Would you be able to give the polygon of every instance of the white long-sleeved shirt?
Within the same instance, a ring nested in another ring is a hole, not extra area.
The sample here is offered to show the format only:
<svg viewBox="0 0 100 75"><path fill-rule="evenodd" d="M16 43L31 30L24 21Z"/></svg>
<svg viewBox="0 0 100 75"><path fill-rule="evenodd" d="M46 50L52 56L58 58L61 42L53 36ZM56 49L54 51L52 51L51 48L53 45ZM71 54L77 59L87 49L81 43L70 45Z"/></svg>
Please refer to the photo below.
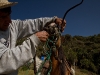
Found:
<svg viewBox="0 0 100 75"><path fill-rule="evenodd" d="M22 21L20 20L12 20L12 22L9 26L9 27L7 31L0 31L0 74L15 75L17 74L16 71L19 67L23 65L33 58L35 54L36 48L40 42L40 40L33 34L43 29L44 26L47 22L52 21L52 23L55 19L55 17L51 17L51 18L46 17L44 18L30 19ZM28 36L30 36L20 45L16 46L16 42L17 40ZM12 73L14 74L11 74Z"/></svg>

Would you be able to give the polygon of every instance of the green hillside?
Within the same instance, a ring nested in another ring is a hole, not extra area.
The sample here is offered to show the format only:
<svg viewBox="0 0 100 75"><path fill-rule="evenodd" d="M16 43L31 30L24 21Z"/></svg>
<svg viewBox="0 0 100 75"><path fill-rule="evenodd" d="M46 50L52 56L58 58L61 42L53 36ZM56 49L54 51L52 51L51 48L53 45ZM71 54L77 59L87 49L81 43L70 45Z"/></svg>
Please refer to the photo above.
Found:
<svg viewBox="0 0 100 75"><path fill-rule="evenodd" d="M66 57L70 63L74 65L74 66L78 66L78 68L87 70L95 73L100 75L100 34L86 37L80 36L73 36L72 38L72 36L68 34L63 36L62 35L63 48L65 52L66 56Z"/></svg>

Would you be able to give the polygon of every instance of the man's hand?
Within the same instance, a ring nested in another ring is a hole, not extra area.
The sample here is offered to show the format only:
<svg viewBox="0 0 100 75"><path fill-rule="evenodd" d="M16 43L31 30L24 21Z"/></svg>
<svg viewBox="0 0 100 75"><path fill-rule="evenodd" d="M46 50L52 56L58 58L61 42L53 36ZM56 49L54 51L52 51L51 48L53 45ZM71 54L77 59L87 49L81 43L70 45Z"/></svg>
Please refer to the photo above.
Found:
<svg viewBox="0 0 100 75"><path fill-rule="evenodd" d="M39 41L46 42L49 36L49 34L45 31L40 31L34 34L41 40Z"/></svg>
<svg viewBox="0 0 100 75"><path fill-rule="evenodd" d="M64 20L60 18L56 18L55 21L56 24L61 26L61 31L63 32L65 28L66 24L66 21L65 20L63 21Z"/></svg>

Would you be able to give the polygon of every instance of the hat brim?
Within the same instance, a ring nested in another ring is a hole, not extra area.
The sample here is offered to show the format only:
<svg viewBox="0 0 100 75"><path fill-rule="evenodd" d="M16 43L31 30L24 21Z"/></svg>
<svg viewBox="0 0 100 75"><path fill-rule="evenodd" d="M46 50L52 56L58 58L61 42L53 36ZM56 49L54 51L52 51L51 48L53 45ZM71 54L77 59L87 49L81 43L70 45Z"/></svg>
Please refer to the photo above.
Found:
<svg viewBox="0 0 100 75"><path fill-rule="evenodd" d="M19 2L10 2L6 3L0 3L0 9L10 7L17 4Z"/></svg>

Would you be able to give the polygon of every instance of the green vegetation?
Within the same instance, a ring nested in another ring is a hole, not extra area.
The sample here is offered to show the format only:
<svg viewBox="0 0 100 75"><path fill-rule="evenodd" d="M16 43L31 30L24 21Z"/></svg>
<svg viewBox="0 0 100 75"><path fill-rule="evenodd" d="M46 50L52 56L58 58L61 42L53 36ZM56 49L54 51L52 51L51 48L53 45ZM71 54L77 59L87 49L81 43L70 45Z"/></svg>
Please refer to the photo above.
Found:
<svg viewBox="0 0 100 75"><path fill-rule="evenodd" d="M76 65L74 66L78 66L78 68L87 70L95 73L100 75L100 34L86 37L80 36L73 36L72 38L72 36L68 34L63 36L62 35L63 48L65 51L66 58L67 58L70 63Z"/></svg>

